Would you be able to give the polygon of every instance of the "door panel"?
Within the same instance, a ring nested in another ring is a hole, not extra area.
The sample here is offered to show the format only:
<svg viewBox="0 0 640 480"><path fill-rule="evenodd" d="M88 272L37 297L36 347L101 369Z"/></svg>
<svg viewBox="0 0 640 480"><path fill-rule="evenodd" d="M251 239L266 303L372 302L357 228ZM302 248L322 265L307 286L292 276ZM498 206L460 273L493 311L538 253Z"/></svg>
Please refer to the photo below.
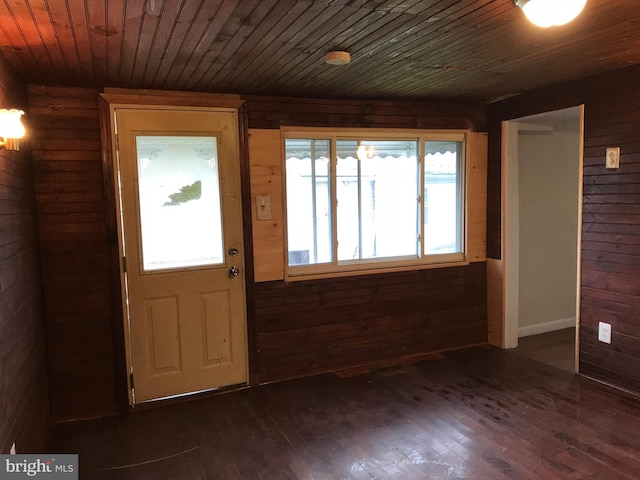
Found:
<svg viewBox="0 0 640 480"><path fill-rule="evenodd" d="M179 333L181 330L177 296L144 300L145 321L148 333L147 344L151 375L171 373L178 373L182 371L181 360L182 356Z"/></svg>
<svg viewBox="0 0 640 480"><path fill-rule="evenodd" d="M229 296L227 292L212 292L201 294L201 319L203 347L202 366L215 366L229 363L231 358L231 351L230 340L232 332L230 305Z"/></svg>
<svg viewBox="0 0 640 480"><path fill-rule="evenodd" d="M123 239L123 251L127 260L126 282L131 366L135 375L135 402L226 386L247 383L247 369L244 262L237 123L236 110L135 109L115 107L115 121L117 126ZM238 275L229 275L232 268L238 269Z"/></svg>

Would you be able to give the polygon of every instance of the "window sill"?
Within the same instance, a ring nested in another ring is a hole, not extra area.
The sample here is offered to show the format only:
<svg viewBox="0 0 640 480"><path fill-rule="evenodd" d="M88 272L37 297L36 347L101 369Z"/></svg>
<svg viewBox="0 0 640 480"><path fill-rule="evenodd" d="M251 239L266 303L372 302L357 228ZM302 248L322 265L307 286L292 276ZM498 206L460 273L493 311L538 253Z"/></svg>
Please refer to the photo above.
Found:
<svg viewBox="0 0 640 480"><path fill-rule="evenodd" d="M329 272L308 272L293 273L290 271L285 271L285 282L292 282L310 280L333 278L356 276L413 271L468 266L470 263L466 255L464 260L452 261L448 261L440 263L424 263L405 265L386 266L371 264L365 267L361 265L345 265L343 269L334 270Z"/></svg>

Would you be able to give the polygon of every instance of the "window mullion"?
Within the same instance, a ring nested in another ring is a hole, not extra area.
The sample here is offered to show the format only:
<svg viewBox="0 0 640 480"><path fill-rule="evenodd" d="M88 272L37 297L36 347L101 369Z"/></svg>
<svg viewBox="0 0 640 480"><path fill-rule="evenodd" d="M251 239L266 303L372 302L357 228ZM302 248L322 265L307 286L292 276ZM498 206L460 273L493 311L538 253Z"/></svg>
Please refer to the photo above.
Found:
<svg viewBox="0 0 640 480"><path fill-rule="evenodd" d="M361 162L360 158L357 158L357 185L358 207L358 258L361 259L363 258L363 236L362 232L363 228L362 207L362 193ZM357 145L360 146L360 142L358 141Z"/></svg>
<svg viewBox="0 0 640 480"><path fill-rule="evenodd" d="M419 182L418 180L420 198L418 218L419 223L418 230L419 234L418 257L422 259L425 255L424 247L425 243L425 207L426 203L425 186L425 159L426 155L425 140L421 137L419 138L418 155L419 155L418 168Z"/></svg>
<svg viewBox="0 0 640 480"><path fill-rule="evenodd" d="M316 170L316 142L314 139L311 143L310 153L311 159L311 168L312 190L312 210L313 246L314 254L313 252L314 263L318 263L318 245L317 234L318 236L317 227L317 193Z"/></svg>
<svg viewBox="0 0 640 480"><path fill-rule="evenodd" d="M465 155L466 154L465 149L467 144L465 143L465 148L459 149L456 167L456 181L457 193L458 207L456 211L456 219L458 250L462 250L466 249L464 242L464 237L463 233L465 228L464 221L465 216L463 212L466 207L465 200L466 195L464 193L466 188Z"/></svg>
<svg viewBox="0 0 640 480"><path fill-rule="evenodd" d="M338 265L338 225L337 206L338 202L337 195L337 142L335 136L331 138L330 166L329 164L330 171L331 193L330 192L332 215L332 238L333 264Z"/></svg>

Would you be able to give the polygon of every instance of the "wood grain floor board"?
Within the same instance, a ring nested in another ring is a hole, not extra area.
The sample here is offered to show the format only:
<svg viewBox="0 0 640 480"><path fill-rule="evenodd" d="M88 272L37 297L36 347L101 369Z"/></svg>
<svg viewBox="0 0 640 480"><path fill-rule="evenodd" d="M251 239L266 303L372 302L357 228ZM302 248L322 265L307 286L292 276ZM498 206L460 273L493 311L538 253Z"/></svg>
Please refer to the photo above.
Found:
<svg viewBox="0 0 640 480"><path fill-rule="evenodd" d="M369 479L608 479L628 480L640 477L640 399L516 354L485 346L452 352L399 369L397 374L380 375L373 370L346 377L329 374L272 384L226 394L137 410L128 416L58 425L53 436L51 451L80 453L80 479L174 479Z"/></svg>

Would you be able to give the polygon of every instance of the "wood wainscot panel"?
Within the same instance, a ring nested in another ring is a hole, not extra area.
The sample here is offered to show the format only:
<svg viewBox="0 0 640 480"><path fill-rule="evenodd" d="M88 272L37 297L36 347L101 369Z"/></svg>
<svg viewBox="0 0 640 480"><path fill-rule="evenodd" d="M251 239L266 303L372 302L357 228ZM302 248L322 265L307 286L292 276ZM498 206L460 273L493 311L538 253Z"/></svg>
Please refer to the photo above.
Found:
<svg viewBox="0 0 640 480"><path fill-rule="evenodd" d="M486 263L478 262L468 266L295 282L266 282L256 284L256 326L258 334L258 376L261 383L337 370L378 361L410 356L487 342Z"/></svg>

